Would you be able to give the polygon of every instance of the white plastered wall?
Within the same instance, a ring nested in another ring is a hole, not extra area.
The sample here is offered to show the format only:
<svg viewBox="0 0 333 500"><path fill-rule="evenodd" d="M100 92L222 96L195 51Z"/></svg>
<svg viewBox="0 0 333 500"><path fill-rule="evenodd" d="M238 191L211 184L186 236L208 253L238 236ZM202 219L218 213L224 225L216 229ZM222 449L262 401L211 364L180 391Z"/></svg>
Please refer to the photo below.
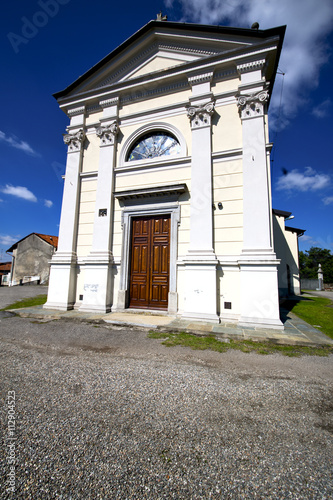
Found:
<svg viewBox="0 0 333 500"><path fill-rule="evenodd" d="M212 153L223 152L240 148L242 148L242 128L237 106L235 101L234 103L216 107L217 116L214 115L213 119L212 134ZM214 125L215 121L218 124Z"/></svg>
<svg viewBox="0 0 333 500"><path fill-rule="evenodd" d="M91 248L93 232L94 213L95 209L96 195L97 180L82 179L81 184L81 188L79 210L78 232L77 237L77 255L79 258L86 257L89 253Z"/></svg>
<svg viewBox="0 0 333 500"><path fill-rule="evenodd" d="M298 237L297 232L285 231L286 239L290 253L291 258L289 263L290 267L291 279L292 290L294 294L299 295L301 292L299 271L299 267L298 244Z"/></svg>
<svg viewBox="0 0 333 500"><path fill-rule="evenodd" d="M171 106L173 107L177 105L177 103L187 103L191 94L191 90L180 90L182 91L171 92L169 94L158 97L132 102L125 103L119 110L119 117L121 121L125 117L127 117L144 112L155 111L157 112L167 106Z"/></svg>
<svg viewBox="0 0 333 500"><path fill-rule="evenodd" d="M95 133L87 133L83 154L82 168L81 172L86 173L96 171L98 171L99 158L100 140Z"/></svg>

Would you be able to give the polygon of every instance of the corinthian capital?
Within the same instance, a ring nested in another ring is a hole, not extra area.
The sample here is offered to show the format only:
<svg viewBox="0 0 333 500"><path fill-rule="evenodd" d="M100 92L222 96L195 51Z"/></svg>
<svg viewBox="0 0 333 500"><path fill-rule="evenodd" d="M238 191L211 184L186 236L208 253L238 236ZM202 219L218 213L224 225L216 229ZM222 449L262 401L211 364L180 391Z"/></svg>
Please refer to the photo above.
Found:
<svg viewBox="0 0 333 500"><path fill-rule="evenodd" d="M191 121L191 125L192 129L197 128L205 127L211 125L211 117L215 110L215 103L216 102L212 101L202 106L189 106L185 109L187 109L187 115Z"/></svg>
<svg viewBox="0 0 333 500"><path fill-rule="evenodd" d="M97 136L101 139L101 146L113 145L115 140L115 138L119 130L118 124L115 120L114 122L106 126L101 126L97 128L96 127L96 132Z"/></svg>
<svg viewBox="0 0 333 500"><path fill-rule="evenodd" d="M80 151L82 145L85 138L85 134L82 128L78 132L71 134L72 133L66 134L64 134L63 137L64 142L68 147L68 152L75 152Z"/></svg>
<svg viewBox="0 0 333 500"><path fill-rule="evenodd" d="M259 116L263 115L264 111L264 103L268 101L269 96L268 91L264 90L257 93L247 95L243 94L237 97L237 104L239 109L240 115L242 119L246 118L250 118L255 116Z"/></svg>

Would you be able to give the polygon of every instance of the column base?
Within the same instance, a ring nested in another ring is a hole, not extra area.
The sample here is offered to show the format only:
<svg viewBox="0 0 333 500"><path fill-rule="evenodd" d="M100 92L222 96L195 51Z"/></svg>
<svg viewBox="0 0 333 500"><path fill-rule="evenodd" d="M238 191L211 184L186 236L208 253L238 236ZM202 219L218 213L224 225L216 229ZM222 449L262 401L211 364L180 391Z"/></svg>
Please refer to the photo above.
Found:
<svg viewBox="0 0 333 500"><path fill-rule="evenodd" d="M280 319L278 286L277 271L278 260L273 260L257 261L253 260L252 262L248 261L244 261L240 263L241 279L241 314L239 320L239 325L244 326L264 328L273 328L283 330L284 327Z"/></svg>
<svg viewBox="0 0 333 500"><path fill-rule="evenodd" d="M47 301L43 306L43 308L64 311L70 310L74 308L76 287L76 263L71 255L71 262L66 261L63 255L57 255L56 253L51 262L49 282L48 295Z"/></svg>
<svg viewBox="0 0 333 500"><path fill-rule="evenodd" d="M83 296L83 301L78 311L85 312L107 313L111 311L112 299L112 263L95 263L89 262L85 267L85 280Z"/></svg>
<svg viewBox="0 0 333 500"><path fill-rule="evenodd" d="M215 260L206 260L198 258L195 262L192 257L190 261L185 261L186 284L184 302L184 309L182 317L188 319L193 319L205 321L219 322L219 318L217 314L217 260L215 255Z"/></svg>
<svg viewBox="0 0 333 500"><path fill-rule="evenodd" d="M277 320L272 319L272 320L260 318L250 317L244 317L242 316L239 320L238 324L239 326L257 328L269 329L273 329L284 330L284 328L283 324L279 319Z"/></svg>

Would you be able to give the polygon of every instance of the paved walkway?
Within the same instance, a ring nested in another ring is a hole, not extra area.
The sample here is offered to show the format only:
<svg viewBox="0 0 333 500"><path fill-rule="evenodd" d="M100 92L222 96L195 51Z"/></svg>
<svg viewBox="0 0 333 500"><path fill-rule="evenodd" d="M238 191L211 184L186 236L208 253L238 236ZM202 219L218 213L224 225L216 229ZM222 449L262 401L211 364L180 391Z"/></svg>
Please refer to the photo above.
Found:
<svg viewBox="0 0 333 500"><path fill-rule="evenodd" d="M47 310L40 306L35 307L15 310L17 314L23 317L31 317L46 321L58 319L71 319L85 321L94 321L98 322L103 321L109 324L120 325L125 325L143 328L156 329L163 331L185 332L203 335L213 334L219 339L224 339L226 338L238 340L243 339L248 339L260 341L272 341L283 344L302 345L333 345L333 341L318 330L299 318L289 311L281 308L281 316L285 327L283 331L279 330L247 327L241 327L237 324L227 323L214 324L197 321L189 321L173 316L143 312L117 312L105 314L84 313L77 311L61 311Z"/></svg>

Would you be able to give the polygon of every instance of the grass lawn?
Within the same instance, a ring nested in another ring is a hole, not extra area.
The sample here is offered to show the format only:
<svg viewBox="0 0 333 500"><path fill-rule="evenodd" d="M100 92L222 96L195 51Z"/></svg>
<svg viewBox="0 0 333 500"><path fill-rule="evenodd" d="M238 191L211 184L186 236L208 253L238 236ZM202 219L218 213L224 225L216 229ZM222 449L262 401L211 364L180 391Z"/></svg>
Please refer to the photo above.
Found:
<svg viewBox="0 0 333 500"><path fill-rule="evenodd" d="M319 297L311 297L307 298L303 298L298 301L290 300L285 302L283 306L311 325L318 329L333 339L333 304L330 299Z"/></svg>
<svg viewBox="0 0 333 500"><path fill-rule="evenodd" d="M298 357L302 355L308 355L327 356L333 353L333 347L328 346L322 347L315 347L291 345L287 345L275 344L271 342L259 342L248 340L233 340L231 339L226 342L219 341L214 335L198 336L184 332L180 333L164 333L156 331L151 331L148 335L149 338L165 340L161 343L167 347L178 346L190 347L195 350L205 350L207 349L223 353L230 349L234 349L246 353L254 352L265 355L279 353L291 357Z"/></svg>
<svg viewBox="0 0 333 500"><path fill-rule="evenodd" d="M42 294L44 295L40 295L33 297L24 299L7 306L3 310L17 309L22 308L31 307L45 304L47 299L47 294Z"/></svg>

